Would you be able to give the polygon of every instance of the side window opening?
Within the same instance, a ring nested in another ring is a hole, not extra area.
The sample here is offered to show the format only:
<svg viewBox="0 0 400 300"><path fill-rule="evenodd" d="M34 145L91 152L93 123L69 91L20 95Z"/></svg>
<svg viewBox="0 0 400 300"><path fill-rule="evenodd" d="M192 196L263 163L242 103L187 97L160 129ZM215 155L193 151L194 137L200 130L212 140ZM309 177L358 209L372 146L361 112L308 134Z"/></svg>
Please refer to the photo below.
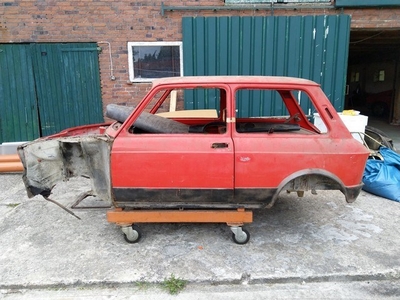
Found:
<svg viewBox="0 0 400 300"><path fill-rule="evenodd" d="M146 107L144 111L130 128L130 133L188 133L211 134L222 134L226 132L226 122L225 118L226 102L226 90L218 88L183 88L181 89L169 89L161 90L155 94Z"/></svg>
<svg viewBox="0 0 400 300"><path fill-rule="evenodd" d="M238 89L235 95L236 113L236 132L241 133L268 132L268 133L279 132L283 133L286 132L306 134L315 134L319 133L318 128L314 125L316 110L311 99L309 98L308 94L300 90L273 90L251 89Z"/></svg>

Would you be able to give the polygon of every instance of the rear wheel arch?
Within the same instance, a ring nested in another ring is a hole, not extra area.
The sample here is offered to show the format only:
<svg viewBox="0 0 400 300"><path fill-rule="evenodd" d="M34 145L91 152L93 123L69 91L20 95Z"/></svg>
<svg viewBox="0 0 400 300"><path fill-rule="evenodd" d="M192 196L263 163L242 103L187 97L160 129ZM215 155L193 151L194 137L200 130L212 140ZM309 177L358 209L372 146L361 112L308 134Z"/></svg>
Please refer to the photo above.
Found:
<svg viewBox="0 0 400 300"><path fill-rule="evenodd" d="M332 173L325 170L319 169L304 169L306 170L301 170L294 173L285 178L279 185L270 203L265 208L270 208L274 205L278 198L280 193L285 190L292 191L322 190L339 190L343 193L345 197L347 202L353 202L349 195L347 189L339 177Z"/></svg>

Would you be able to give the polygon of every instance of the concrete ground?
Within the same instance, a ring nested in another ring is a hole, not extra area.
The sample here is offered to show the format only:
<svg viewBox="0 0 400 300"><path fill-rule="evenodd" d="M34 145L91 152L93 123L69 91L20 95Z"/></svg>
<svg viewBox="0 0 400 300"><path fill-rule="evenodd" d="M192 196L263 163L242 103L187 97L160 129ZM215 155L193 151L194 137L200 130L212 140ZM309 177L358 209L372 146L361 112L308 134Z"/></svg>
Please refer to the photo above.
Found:
<svg viewBox="0 0 400 300"><path fill-rule="evenodd" d="M385 199L363 192L354 204L347 204L342 193L335 191L320 191L317 196L307 192L303 198L298 198L296 194L282 194L279 202L270 210L254 210L254 222L245 226L252 236L247 245L237 245L232 242L230 229L224 224L140 224L144 236L138 245L126 243L119 228L106 222L106 209L73 209L81 221L39 196L31 199L27 198L20 174L0 174L0 298L8 299L200 299L331 298L353 299L400 298L400 226L400 203ZM75 197L88 188L88 183L80 178L55 186L52 198L68 207L75 201ZM189 285L177 296L172 296L159 286L173 275L187 281ZM98 206L104 204L95 197L83 201L80 206Z"/></svg>

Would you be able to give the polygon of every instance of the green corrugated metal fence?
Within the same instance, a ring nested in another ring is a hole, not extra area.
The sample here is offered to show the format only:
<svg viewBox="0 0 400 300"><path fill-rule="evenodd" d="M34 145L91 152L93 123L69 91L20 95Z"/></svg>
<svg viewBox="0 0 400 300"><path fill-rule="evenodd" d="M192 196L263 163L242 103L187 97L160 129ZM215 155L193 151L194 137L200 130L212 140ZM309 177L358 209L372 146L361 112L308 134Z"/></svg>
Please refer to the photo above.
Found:
<svg viewBox="0 0 400 300"><path fill-rule="evenodd" d="M196 75L261 75L290 76L310 79L319 83L332 103L338 111L343 110L347 65L350 24L350 16L341 14L339 15L303 16L231 17L184 17L182 21L183 35L184 71L185 76Z"/></svg>
<svg viewBox="0 0 400 300"><path fill-rule="evenodd" d="M31 140L38 137L52 134L69 127L93 123L102 122L103 120L97 45L93 43L83 43L49 44L4 44L0 45L0 76L1 81L0 88L0 119L1 129L0 142Z"/></svg>

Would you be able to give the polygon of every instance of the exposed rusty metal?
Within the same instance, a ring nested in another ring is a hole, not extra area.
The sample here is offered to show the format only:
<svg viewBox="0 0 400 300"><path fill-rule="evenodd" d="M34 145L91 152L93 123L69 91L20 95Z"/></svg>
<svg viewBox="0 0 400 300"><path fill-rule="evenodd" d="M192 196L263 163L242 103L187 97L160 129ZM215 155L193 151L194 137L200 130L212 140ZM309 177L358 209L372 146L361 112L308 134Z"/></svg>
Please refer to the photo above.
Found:
<svg viewBox="0 0 400 300"><path fill-rule="evenodd" d="M76 199L76 200L71 206L72 209L107 209L112 207L110 205L106 206L78 206L83 200L90 196L95 196L95 195L92 190L81 193Z"/></svg>
<svg viewBox="0 0 400 300"><path fill-rule="evenodd" d="M21 160L25 166L23 178L29 198L39 194L47 198L51 193L51 191L57 182L66 181L70 178L75 177L82 177L90 178L92 189L98 197L110 204L112 203L111 198L109 167L110 145L110 141L106 136L93 134L85 136L72 136L60 137L56 139L40 139L27 144L23 145L18 149Z"/></svg>
<svg viewBox="0 0 400 300"><path fill-rule="evenodd" d="M70 210L63 205L54 200L47 197L45 197L46 200L57 205L58 206L73 216L78 219L81 220L81 218L75 214Z"/></svg>

